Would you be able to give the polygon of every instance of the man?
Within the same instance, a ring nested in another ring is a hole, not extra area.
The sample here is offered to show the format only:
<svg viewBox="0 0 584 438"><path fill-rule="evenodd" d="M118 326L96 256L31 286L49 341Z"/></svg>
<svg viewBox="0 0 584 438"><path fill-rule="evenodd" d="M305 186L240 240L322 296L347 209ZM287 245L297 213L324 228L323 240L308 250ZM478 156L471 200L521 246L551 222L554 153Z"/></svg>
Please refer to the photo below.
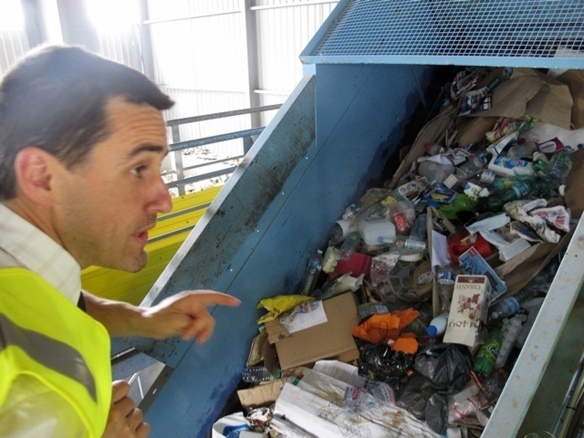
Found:
<svg viewBox="0 0 584 438"><path fill-rule="evenodd" d="M134 272L144 267L147 257L144 249L158 213L170 211L171 200L159 168L168 150L162 112L174 103L141 73L78 48L53 46L40 48L24 58L0 81L0 429L2 437L146 437L150 430L128 395L129 385L125 382L112 382L109 358L109 336L145 336L161 339L175 336L205 342L213 331L214 321L205 307L217 304L237 307L239 299L213 291L191 291L173 295L150 309L99 298L80 290L80 270L92 264Z"/></svg>

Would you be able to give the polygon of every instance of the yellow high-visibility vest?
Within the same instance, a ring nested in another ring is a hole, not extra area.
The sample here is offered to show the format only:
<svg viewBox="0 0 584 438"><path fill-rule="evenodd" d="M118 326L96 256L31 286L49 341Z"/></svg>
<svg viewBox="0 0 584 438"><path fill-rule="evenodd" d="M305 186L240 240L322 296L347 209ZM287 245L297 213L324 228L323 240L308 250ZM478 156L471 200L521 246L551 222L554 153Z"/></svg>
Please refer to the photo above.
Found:
<svg viewBox="0 0 584 438"><path fill-rule="evenodd" d="M77 425L75 436L79 435L79 429L89 438L100 438L104 431L111 402L112 389L111 385L110 338L106 328L77 307L37 274L22 268L1 268L0 273L0 410L14 395L15 382L20 378L24 378L41 389L41 393L48 394L48 400L55 400L67 407L69 418L60 417L56 421Z"/></svg>

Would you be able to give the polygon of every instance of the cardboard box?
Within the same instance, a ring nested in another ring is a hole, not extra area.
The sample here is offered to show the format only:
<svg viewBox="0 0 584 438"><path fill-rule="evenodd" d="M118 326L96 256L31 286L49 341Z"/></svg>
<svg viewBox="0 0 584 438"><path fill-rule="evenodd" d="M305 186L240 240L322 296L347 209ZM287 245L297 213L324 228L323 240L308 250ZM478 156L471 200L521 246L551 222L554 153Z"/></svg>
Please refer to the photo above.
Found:
<svg viewBox="0 0 584 438"><path fill-rule="evenodd" d="M488 304L491 290L488 277L485 275L458 275L456 278L447 326L443 339L444 343L453 343L466 345L470 347L474 346L477 340L481 324L486 323Z"/></svg>
<svg viewBox="0 0 584 438"><path fill-rule="evenodd" d="M351 334L358 323L358 312L353 292L349 292L324 301L324 307L328 322L289 335L277 320L268 322L265 326L269 342L275 343L281 369L285 370L312 363L322 359L338 359L346 362L359 358L359 351Z"/></svg>

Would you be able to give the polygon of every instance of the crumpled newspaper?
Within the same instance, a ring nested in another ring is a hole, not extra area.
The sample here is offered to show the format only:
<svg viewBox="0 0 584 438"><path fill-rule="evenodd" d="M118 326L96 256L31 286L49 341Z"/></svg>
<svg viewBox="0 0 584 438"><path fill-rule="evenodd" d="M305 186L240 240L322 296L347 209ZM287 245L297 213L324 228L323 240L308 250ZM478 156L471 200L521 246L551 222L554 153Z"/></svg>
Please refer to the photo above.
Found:
<svg viewBox="0 0 584 438"><path fill-rule="evenodd" d="M540 238L546 242L553 243L559 242L561 235L557 232L551 229L543 216L539 215L532 215L533 211L547 206L547 201L544 199L537 199L535 200L524 200L514 201L506 204L504 207L505 212L513 219L529 225L536 233Z"/></svg>

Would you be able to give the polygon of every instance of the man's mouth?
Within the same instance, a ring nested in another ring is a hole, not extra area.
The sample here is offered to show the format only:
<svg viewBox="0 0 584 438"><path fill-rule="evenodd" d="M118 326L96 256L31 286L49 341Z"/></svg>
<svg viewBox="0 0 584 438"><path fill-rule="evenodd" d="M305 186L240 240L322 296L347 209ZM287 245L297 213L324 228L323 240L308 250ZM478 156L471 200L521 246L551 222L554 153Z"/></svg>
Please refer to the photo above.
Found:
<svg viewBox="0 0 584 438"><path fill-rule="evenodd" d="M133 235L142 245L146 245L146 244L148 241L148 231L143 231Z"/></svg>

